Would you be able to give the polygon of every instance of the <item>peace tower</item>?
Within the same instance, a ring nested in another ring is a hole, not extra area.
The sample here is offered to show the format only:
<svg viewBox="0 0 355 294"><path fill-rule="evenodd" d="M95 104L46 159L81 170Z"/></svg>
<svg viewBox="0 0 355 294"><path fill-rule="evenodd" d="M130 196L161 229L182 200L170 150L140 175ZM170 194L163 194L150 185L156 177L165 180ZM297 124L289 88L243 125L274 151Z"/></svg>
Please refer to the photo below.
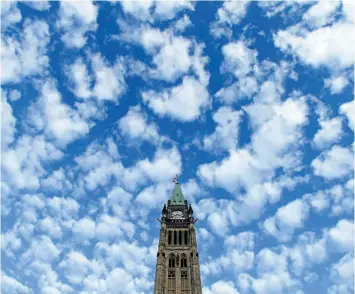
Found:
<svg viewBox="0 0 355 294"><path fill-rule="evenodd" d="M164 203L161 220L158 219L161 224L160 237L158 248L156 269L154 294L202 294L202 289L200 276L199 257L197 247L196 233L194 225L196 221L193 216L193 209L184 198L180 185L176 176L174 180L175 186L171 198L168 202L167 207Z"/></svg>

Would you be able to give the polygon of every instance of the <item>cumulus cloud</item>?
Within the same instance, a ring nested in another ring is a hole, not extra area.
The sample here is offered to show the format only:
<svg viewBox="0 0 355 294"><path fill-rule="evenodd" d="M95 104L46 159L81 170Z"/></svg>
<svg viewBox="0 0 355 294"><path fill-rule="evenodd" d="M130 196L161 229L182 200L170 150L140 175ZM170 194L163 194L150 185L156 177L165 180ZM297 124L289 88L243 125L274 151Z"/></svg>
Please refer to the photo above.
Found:
<svg viewBox="0 0 355 294"><path fill-rule="evenodd" d="M214 152L215 151L224 150L229 151L227 150L235 149L237 146L239 130L239 126L241 119L242 113L239 111L234 111L229 107L220 107L213 115L213 119L217 125L214 132L210 135L204 137L203 141L204 149Z"/></svg>
<svg viewBox="0 0 355 294"><path fill-rule="evenodd" d="M152 90L142 93L143 101L156 113L161 116L167 116L180 121L192 121L198 118L204 110L209 106L210 100L209 93L201 83L194 79L189 77L184 77L182 84L166 90L162 92L158 92Z"/></svg>
<svg viewBox="0 0 355 294"><path fill-rule="evenodd" d="M4 2L1 8L1 9L2 29L6 29L7 27L17 23L21 21L22 20L22 16L21 12L17 7L17 3L15 2Z"/></svg>
<svg viewBox="0 0 355 294"><path fill-rule="evenodd" d="M2 288L3 292L10 293L29 294L34 292L30 289L30 288L25 285L24 285L19 282L14 278L9 276L4 272L2 270L1 274Z"/></svg>
<svg viewBox="0 0 355 294"><path fill-rule="evenodd" d="M313 168L315 175L323 177L330 180L339 178L347 176L352 172L354 167L353 165L354 159L353 152L348 148L342 147L338 145L334 145L330 150L324 151L317 157L313 160L311 164Z"/></svg>
<svg viewBox="0 0 355 294"><path fill-rule="evenodd" d="M337 294L354 293L354 268L353 266L354 262L354 258L353 253L348 253L337 262L332 265L330 271L330 279L333 283L328 290L328 294Z"/></svg>
<svg viewBox="0 0 355 294"><path fill-rule="evenodd" d="M290 98L281 103L269 104L262 104L256 103L246 107L246 111L249 115L252 122L255 126L255 130L251 139L251 144L245 148L232 150L229 155L219 162L214 162L207 164L199 165L198 174L208 185L222 187L231 192L235 191L240 187L250 188L254 185L260 183L270 177L272 171L276 168L281 166L285 168L289 165L294 166L297 157L293 158L288 152L293 146L297 146L302 133L302 127L307 121L307 105L305 101L301 99L294 99ZM263 114L269 117L264 118ZM267 114L263 111L268 110Z"/></svg>
<svg viewBox="0 0 355 294"><path fill-rule="evenodd" d="M348 121L348 124L351 129L354 130L354 102L353 101L345 103L340 106L340 112L347 117Z"/></svg>
<svg viewBox="0 0 355 294"><path fill-rule="evenodd" d="M143 47L147 54L151 56L153 65L148 72L149 77L155 79L173 82L182 76L193 73L198 79L203 86L207 86L209 79L209 74L204 68L208 61L207 57L203 56L203 51L204 45L197 43L194 39L190 39L174 34L174 27L163 30L144 25L138 27L133 27L122 21L117 21L122 31L117 39L139 45Z"/></svg>
<svg viewBox="0 0 355 294"><path fill-rule="evenodd" d="M263 222L263 227L267 234L270 234L282 241L288 241L292 239L293 234L296 229L302 228L309 215L309 209L308 205L303 200L298 199L293 201L286 205L279 208L274 216L267 219Z"/></svg>
<svg viewBox="0 0 355 294"><path fill-rule="evenodd" d="M323 149L334 143L338 142L341 138L343 134L342 126L342 122L341 118L337 117L334 118L326 120L320 120L320 128L315 135L313 141L314 144L317 149Z"/></svg>
<svg viewBox="0 0 355 294"><path fill-rule="evenodd" d="M224 281L219 281L211 285L211 287L207 288L203 288L203 293L210 294L237 294L239 293L237 289L235 287L234 283L229 281L228 282Z"/></svg>
<svg viewBox="0 0 355 294"><path fill-rule="evenodd" d="M68 48L74 48L79 49L83 47L86 43L87 39L86 34L88 32L95 31L97 26L96 21L98 10L96 6L91 0L87 0L83 6L82 3L77 2L61 1L60 4L59 17L57 21L57 27L62 33L61 39Z"/></svg>
<svg viewBox="0 0 355 294"><path fill-rule="evenodd" d="M40 179L49 172L44 169L44 164L55 161L63 157L63 152L60 150L53 144L49 142L42 136L36 136L32 137L28 135L22 135L16 142L13 148L9 149L2 154L2 159L3 177L7 179L8 183L19 189L37 189L40 184Z"/></svg>
<svg viewBox="0 0 355 294"><path fill-rule="evenodd" d="M56 87L56 85L54 81L49 80L44 83L41 92L41 96L36 104L31 107L29 111L29 119L31 124L38 130L43 130L48 137L55 139L59 146L64 146L81 137L87 135L92 125L89 121L87 121L79 111L75 110L68 105L62 102L62 98Z"/></svg>
<svg viewBox="0 0 355 294"><path fill-rule="evenodd" d="M165 2L157 2L148 0L150 1L137 2L125 1L120 2L125 13L129 14L142 21L146 21L153 22L174 19L179 12L185 10L194 10L194 3L189 1Z"/></svg>
<svg viewBox="0 0 355 294"><path fill-rule="evenodd" d="M16 130L16 119L13 114L13 111L11 106L8 102L5 93L1 91L1 150L3 150L7 148L9 144L10 144L14 141Z"/></svg>
<svg viewBox="0 0 355 294"><path fill-rule="evenodd" d="M22 33L18 36L14 35L1 35L2 45L1 55L2 63L1 67L2 71L1 80L3 84L10 83L18 83L22 78L37 75L41 75L46 72L48 64L47 47L50 39L49 32L49 28L47 23L41 20L34 21L26 20L23 25Z"/></svg>
<svg viewBox="0 0 355 294"><path fill-rule="evenodd" d="M161 138L158 132L158 127L153 123L148 123L147 119L147 115L142 111L141 107L137 105L138 106L130 107L130 108L125 116L121 117L118 123L118 126L121 132L121 134L129 140L134 141L141 141L145 140L155 144L159 142Z"/></svg>
<svg viewBox="0 0 355 294"><path fill-rule="evenodd" d="M339 1L333 1L330 3L318 3L311 7L304 15L304 22L277 32L274 37L275 45L285 52L296 55L302 62L315 67L325 66L334 71L340 71L353 65L353 45L354 41L352 32L353 20L347 12L347 5L343 5L343 16L338 22L333 22L331 16L334 15L339 6ZM340 38L345 35L351 36L348 38ZM307 29L307 25L313 27L313 29ZM325 26L331 21L331 25Z"/></svg>
<svg viewBox="0 0 355 294"><path fill-rule="evenodd" d="M211 24L210 28L211 34L217 38L225 35L230 38L232 37L232 26L240 23L246 14L249 3L249 1L225 1L221 7L217 10L216 15L216 20Z"/></svg>
<svg viewBox="0 0 355 294"><path fill-rule="evenodd" d="M331 94L338 94L342 92L345 87L350 83L345 75L341 75L339 76L332 77L330 78L325 80L324 82L326 87L331 89L330 90Z"/></svg>
<svg viewBox="0 0 355 294"><path fill-rule="evenodd" d="M353 242L354 244L354 223L346 219L343 219L338 221L337 225L331 229L330 228L329 235L329 239L331 243L332 248L337 251L344 252L352 252L354 247Z"/></svg>
<svg viewBox="0 0 355 294"><path fill-rule="evenodd" d="M207 262L201 263L201 273L206 276L216 275L217 276L222 275L226 271L230 269L237 273L246 272L252 269L254 265L254 247L256 235L252 232L243 232L236 235L231 235L226 237L224 244L225 253L222 255Z"/></svg>

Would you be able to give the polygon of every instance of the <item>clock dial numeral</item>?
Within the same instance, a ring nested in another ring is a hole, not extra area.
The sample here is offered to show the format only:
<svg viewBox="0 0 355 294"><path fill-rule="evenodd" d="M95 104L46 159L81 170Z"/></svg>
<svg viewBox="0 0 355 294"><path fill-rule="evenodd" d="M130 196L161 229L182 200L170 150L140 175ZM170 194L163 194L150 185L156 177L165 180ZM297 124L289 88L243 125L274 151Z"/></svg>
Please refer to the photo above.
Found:
<svg viewBox="0 0 355 294"><path fill-rule="evenodd" d="M172 213L172 218L175 219L184 219L183 212L179 211L175 211L173 212Z"/></svg>

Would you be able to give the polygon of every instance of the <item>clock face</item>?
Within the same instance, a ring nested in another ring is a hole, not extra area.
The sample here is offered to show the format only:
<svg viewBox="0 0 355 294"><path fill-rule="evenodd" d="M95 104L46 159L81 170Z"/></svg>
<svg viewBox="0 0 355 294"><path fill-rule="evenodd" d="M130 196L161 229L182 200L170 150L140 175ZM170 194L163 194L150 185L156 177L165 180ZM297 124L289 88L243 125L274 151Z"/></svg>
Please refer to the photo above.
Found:
<svg viewBox="0 0 355 294"><path fill-rule="evenodd" d="M175 219L184 219L183 212L179 211L175 211L173 212L172 213L172 218Z"/></svg>

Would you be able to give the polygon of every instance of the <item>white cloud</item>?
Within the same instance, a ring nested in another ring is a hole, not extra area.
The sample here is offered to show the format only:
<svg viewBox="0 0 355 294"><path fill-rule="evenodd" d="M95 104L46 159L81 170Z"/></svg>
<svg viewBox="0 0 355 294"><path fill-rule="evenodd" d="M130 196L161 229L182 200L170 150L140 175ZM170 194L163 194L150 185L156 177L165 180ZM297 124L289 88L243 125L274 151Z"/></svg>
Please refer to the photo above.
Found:
<svg viewBox="0 0 355 294"><path fill-rule="evenodd" d="M95 223L92 219L88 217L84 217L73 224L72 230L74 237L80 240L85 241L89 240L95 237Z"/></svg>
<svg viewBox="0 0 355 294"><path fill-rule="evenodd" d="M16 127L16 118L14 117L11 105L7 102L6 95L7 94L2 91L1 92L1 150L5 150L14 140L15 139Z"/></svg>
<svg viewBox="0 0 355 294"><path fill-rule="evenodd" d="M62 167L57 170L53 171L51 174L41 181L41 187L42 187L48 190L62 191L66 189L71 189L72 185L70 177L72 175L70 172L66 173Z"/></svg>
<svg viewBox="0 0 355 294"><path fill-rule="evenodd" d="M241 120L242 112L240 111L233 111L233 109L229 107L220 107L213 115L213 119L217 125L214 132L210 135L204 137L203 142L204 147L206 150L213 151L225 150L227 151L236 148L238 140L239 129L239 125Z"/></svg>
<svg viewBox="0 0 355 294"><path fill-rule="evenodd" d="M333 284L328 290L328 294L350 294L354 292L354 258L353 253L348 253L341 258L337 263L333 264L330 270L330 275L329 277Z"/></svg>
<svg viewBox="0 0 355 294"><path fill-rule="evenodd" d="M161 19L173 19L179 11L185 10L186 9L190 10L194 10L194 3L188 0L184 0L180 1L171 1L173 2L165 1L161 1L155 2L155 11L154 11L156 16Z"/></svg>
<svg viewBox="0 0 355 294"><path fill-rule="evenodd" d="M275 45L285 52L297 55L304 63L311 65L315 67L326 66L333 71L340 70L352 66L354 53L352 44L354 44L353 31L353 25L345 22L338 22L331 26L322 27L316 30L310 31L296 27L281 31L278 31L274 37ZM348 38L344 38L341 36L349 36Z"/></svg>
<svg viewBox="0 0 355 294"><path fill-rule="evenodd" d="M341 113L346 116L348 120L348 124L351 129L354 130L354 113L355 115L354 108L354 101L349 102L345 103L340 106L340 113Z"/></svg>
<svg viewBox="0 0 355 294"><path fill-rule="evenodd" d="M346 76L341 75L339 76L332 77L330 78L325 80L325 87L330 88L331 95L332 94L338 94L342 92L343 90L349 83L348 78L347 80Z"/></svg>
<svg viewBox="0 0 355 294"><path fill-rule="evenodd" d="M61 252L48 236L42 236L44 235L40 236L35 239L33 239L28 249L22 254L21 259L21 265L24 266L35 261L50 262L54 260L58 257Z"/></svg>
<svg viewBox="0 0 355 294"><path fill-rule="evenodd" d="M88 64L85 63L81 57L77 58L74 63L68 66L67 72L72 88L72 92L78 97L83 99L94 98L98 99L100 101L104 101L106 100L114 102L118 102L120 97L126 90L126 85L124 75L126 74L123 60L119 58L111 67L108 63L100 53L91 53L87 55L90 61L94 76L89 75Z"/></svg>
<svg viewBox="0 0 355 294"><path fill-rule="evenodd" d="M79 111L75 110L68 105L62 102L62 98L56 87L55 82L50 80L45 82L41 90L41 96L37 102L29 110L29 115L30 123L40 130L44 129L46 134L51 138L55 139L58 145L65 146L77 139L88 134L92 124L84 118L82 116Z"/></svg>
<svg viewBox="0 0 355 294"><path fill-rule="evenodd" d="M267 248L263 248L257 255L256 260L257 277L256 278L244 273L238 275L238 285L242 292L243 293L247 293L254 292L258 294L265 293L302 293L297 291L300 287L299 282L291 276L292 275L288 272L287 263L287 255L283 252L279 254Z"/></svg>
<svg viewBox="0 0 355 294"><path fill-rule="evenodd" d="M171 185L164 183L158 183L158 184L150 186L146 188L145 188L137 195L136 200L138 203L142 204L146 207L152 208L157 207L159 207L168 201L166 200L169 199L171 190Z"/></svg>
<svg viewBox="0 0 355 294"><path fill-rule="evenodd" d="M9 276L4 272L2 270L1 275L1 288L4 293L9 293L28 294L33 293L33 291L28 287L24 285L19 282L14 278Z"/></svg>
<svg viewBox="0 0 355 294"><path fill-rule="evenodd" d="M195 40L182 37L180 33L176 34L176 27L173 26L163 31L147 25L143 25L137 28L129 25L120 20L118 22L121 32L117 39L128 42L132 42L142 46L145 50L147 54L152 56L152 62L154 66L149 69L147 73L150 78L173 82L182 76L188 74L193 74L198 78L200 83L204 86L208 85L209 78L209 74L204 68L209 59L203 55L204 45L196 42Z"/></svg>
<svg viewBox="0 0 355 294"><path fill-rule="evenodd" d="M90 88L91 78L90 78L86 64L85 65L82 59L83 58L78 58L69 68L69 75L73 81L74 87L73 92L77 97L84 98L89 98L92 94Z"/></svg>
<svg viewBox="0 0 355 294"><path fill-rule="evenodd" d="M9 99L12 101L16 101L20 99L21 97L21 92L19 90L13 89L15 90L11 90L9 93Z"/></svg>
<svg viewBox="0 0 355 294"><path fill-rule="evenodd" d="M108 100L112 101L117 102L119 97L125 92L126 88L124 77L124 70L119 60L111 67L108 64L100 54L93 54L89 56L91 62L95 77L95 85L93 89L93 94L100 100Z"/></svg>
<svg viewBox="0 0 355 294"><path fill-rule="evenodd" d="M254 263L254 244L255 234L251 232L243 232L236 235L228 236L225 240L225 253L219 257L207 262L201 263L201 273L206 276L211 275L223 275L223 272L227 272L232 269L235 273L252 270Z"/></svg>
<svg viewBox="0 0 355 294"><path fill-rule="evenodd" d="M178 20L176 22L173 27L176 32L181 32L185 31L186 28L192 26L192 24L190 19L186 14Z"/></svg>
<svg viewBox="0 0 355 294"><path fill-rule="evenodd" d="M10 230L12 231L3 232L1 236L1 250L8 256L14 259L15 257L14 253L20 249L21 249L22 245L22 243L21 238L18 237L15 230Z"/></svg>
<svg viewBox="0 0 355 294"><path fill-rule="evenodd" d="M249 3L249 1L225 1L222 6L217 10L216 15L216 22L212 23L210 28L212 35L217 38L225 35L230 38L232 37L232 31L231 27L241 22L241 20L245 17Z"/></svg>
<svg viewBox="0 0 355 294"><path fill-rule="evenodd" d="M73 285L82 283L83 280L87 274L89 270L91 265L89 260L81 252L73 251L72 251L67 254L66 258L62 260L59 264L59 268L61 268L64 270L65 276L70 283L75 284Z"/></svg>
<svg viewBox="0 0 355 294"><path fill-rule="evenodd" d="M309 208L306 202L299 199L293 201L286 205L279 208L274 216L269 218L264 221L263 226L266 233L272 235L281 241L288 241L292 239L293 234L296 229L302 228L309 215Z"/></svg>
<svg viewBox="0 0 355 294"><path fill-rule="evenodd" d="M41 11L48 10L50 7L50 5L48 1L42 0L40 1L26 1L25 4L28 5L34 9Z"/></svg>
<svg viewBox="0 0 355 294"><path fill-rule="evenodd" d="M82 171L82 179L84 182L85 188L90 191L95 190L99 186L105 186L113 176L117 178L122 176L124 167L122 165L119 160L119 155L117 149L117 147L112 139L113 138L108 138L104 144L100 145L97 143L93 143L88 146L86 150L83 154L76 157L75 161L78 166Z"/></svg>
<svg viewBox="0 0 355 294"><path fill-rule="evenodd" d="M39 180L48 172L44 169L43 165L49 162L55 161L63 157L63 153L51 143L45 140L43 136L36 136L32 137L27 135L22 135L16 142L13 148L8 150L2 154L2 158L3 178L19 189L37 189L39 186Z"/></svg>
<svg viewBox="0 0 355 294"><path fill-rule="evenodd" d="M321 120L319 121L320 127L315 135L313 139L314 146L318 149L323 149L334 143L338 142L341 138L343 134L342 126L342 122L341 118L337 117L334 118L325 120Z"/></svg>
<svg viewBox="0 0 355 294"><path fill-rule="evenodd" d="M121 1L122 9L127 13L142 21L146 21L153 22L161 20L167 20L174 19L179 12L185 10L185 9L192 10L194 9L194 3L185 0L181 1L167 2L161 1L157 2L149 0L147 1L139 1L135 2L129 1Z"/></svg>
<svg viewBox="0 0 355 294"><path fill-rule="evenodd" d="M340 1L334 0L336 1L325 1L319 2L309 8L305 14L303 16L303 21L307 23L309 25L314 28L317 28L328 24L334 21L334 15L340 5Z"/></svg>
<svg viewBox="0 0 355 294"><path fill-rule="evenodd" d="M206 288L205 286L203 289L203 293L206 294L239 294L239 293L235 287L234 283L229 281L228 282L224 281L218 281L211 285L211 287Z"/></svg>
<svg viewBox="0 0 355 294"><path fill-rule="evenodd" d="M283 86L283 82L286 77L297 80L297 76L288 63L281 61L279 65L264 59L260 64L257 58L259 53L254 49L249 48L250 44L244 40L230 42L222 47L223 61L222 65L220 69L222 74L228 74L228 78L232 75L235 79L228 79L226 85L216 93L216 97L220 99L224 102L230 104L242 99L249 99L257 93L257 89L261 88L256 96L258 101L276 101L280 99L280 95L284 92Z"/></svg>
<svg viewBox="0 0 355 294"><path fill-rule="evenodd" d="M324 177L326 179L334 179L343 177L347 176L351 173L353 169L354 157L353 152L349 148L345 148L338 145L334 145L330 150L324 151L316 158L312 162L311 164L314 170L314 174L318 176Z"/></svg>
<svg viewBox="0 0 355 294"><path fill-rule="evenodd" d="M226 216L219 212L214 212L210 214L207 219L209 225L213 231L217 234L221 236L224 236L226 233L228 229L228 221L226 217Z"/></svg>
<svg viewBox="0 0 355 294"><path fill-rule="evenodd" d="M51 198L46 198L46 204L48 208L49 212L54 218L62 220L70 220L77 215L78 212L80 207L79 203L74 199L70 198L60 197L53 197Z"/></svg>
<svg viewBox="0 0 355 294"><path fill-rule="evenodd" d="M242 232L235 235L228 236L225 240L225 245L230 248L236 248L240 250L253 250L255 245L255 241L256 235L255 233L250 231L245 231L247 232Z"/></svg>
<svg viewBox="0 0 355 294"><path fill-rule="evenodd" d="M328 195L326 195L323 191L319 191L313 195L312 194L308 194L304 195L304 199L309 202L313 210L317 212L321 212L328 208L330 204L329 203L330 201Z"/></svg>
<svg viewBox="0 0 355 294"><path fill-rule="evenodd" d="M50 236L57 239L61 237L62 236L62 232L61 228L58 224L54 219L50 217L46 217L39 222L39 227L42 231L47 233Z"/></svg>
<svg viewBox="0 0 355 294"><path fill-rule="evenodd" d="M145 140L150 142L154 144L158 143L160 140L160 136L158 132L158 127L153 123L148 123L147 115L143 112L139 105L132 107L130 107L126 115L120 118L118 125L122 135L128 139L128 140L141 141Z"/></svg>
<svg viewBox="0 0 355 294"><path fill-rule="evenodd" d="M256 50L250 49L247 46L244 41L238 41L236 42L232 42L227 44L222 47L222 53L224 58L224 62L222 66L223 71L226 71L231 73L237 77L243 77L247 75L252 72L254 66L257 62L257 56L258 54Z"/></svg>
<svg viewBox="0 0 355 294"><path fill-rule="evenodd" d="M7 27L17 23L21 21L22 19L21 11L17 8L17 3L15 2L8 1L4 1L1 6L1 18L2 30L5 30Z"/></svg>
<svg viewBox="0 0 355 294"><path fill-rule="evenodd" d="M46 69L48 65L47 48L50 38L48 25L43 21L33 21L25 20L19 39L18 37L2 35L1 39L2 43L1 57L2 63L2 71L1 80L4 84L8 83L19 82L21 78L36 75L41 75L46 72Z"/></svg>
<svg viewBox="0 0 355 294"><path fill-rule="evenodd" d="M135 232L135 226L130 222L122 220L122 218L112 216L107 214L103 214L96 220L96 238L102 241L115 240L122 237L126 236L131 239Z"/></svg>
<svg viewBox="0 0 355 294"><path fill-rule="evenodd" d="M290 98L281 103L269 104L262 104L265 108L259 109L260 103L252 104L245 108L254 129L255 129L251 139L251 144L242 149L231 150L229 156L224 158L219 162L215 161L211 163L200 165L198 169L198 175L207 185L221 187L233 193L240 187L250 188L254 185L258 184L271 178L273 170L279 167L283 167L286 171L288 166L295 168L299 156L296 152L291 155L290 150L297 147L300 142L302 131L302 127L307 121L308 108L304 99L296 99ZM266 119L261 115L267 115Z"/></svg>
<svg viewBox="0 0 355 294"><path fill-rule="evenodd" d="M96 21L98 10L96 6L91 0L87 0L85 3L81 2L63 1L60 2L59 18L57 22L57 26L62 32L63 30L62 40L68 48L74 48L79 49L84 46L87 40L85 34L91 31L95 31L97 26Z"/></svg>
<svg viewBox="0 0 355 294"><path fill-rule="evenodd" d="M329 235L329 239L331 243L332 249L337 251L344 252L352 252L354 247L354 224L353 222L346 219L341 219L343 220L338 221L337 225L331 229L330 228Z"/></svg>
<svg viewBox="0 0 355 294"><path fill-rule="evenodd" d="M143 101L156 113L161 116L168 116L174 119L185 121L193 121L199 117L205 108L207 108L210 102L210 98L207 90L200 82L190 77L184 77L182 84L162 92L158 92L150 90L142 93Z"/></svg>

